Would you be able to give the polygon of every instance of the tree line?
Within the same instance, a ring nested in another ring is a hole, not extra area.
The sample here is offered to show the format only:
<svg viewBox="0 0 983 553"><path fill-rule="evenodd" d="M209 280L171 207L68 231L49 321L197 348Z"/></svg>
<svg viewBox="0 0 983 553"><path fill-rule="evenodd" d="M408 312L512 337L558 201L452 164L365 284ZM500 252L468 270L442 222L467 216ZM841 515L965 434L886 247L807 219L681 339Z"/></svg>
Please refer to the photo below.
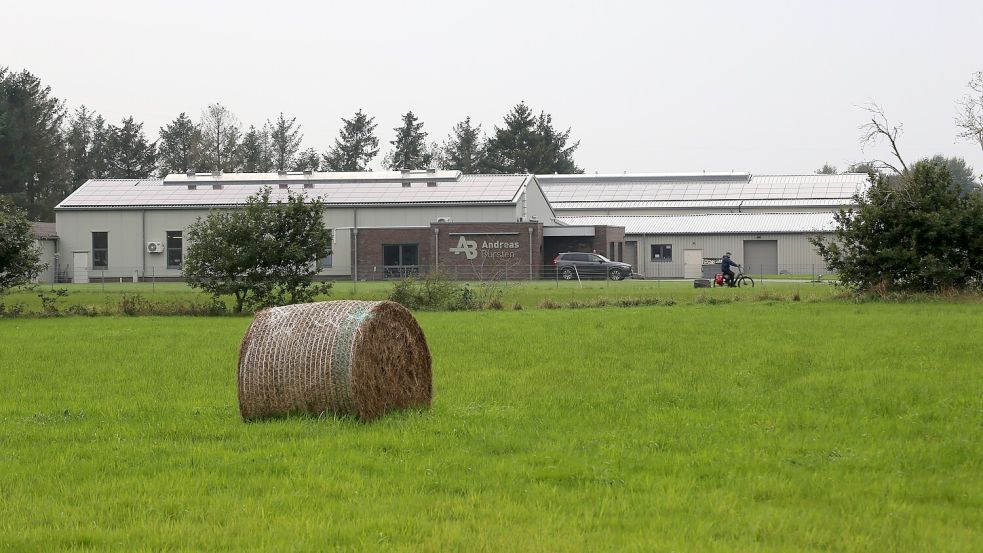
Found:
<svg viewBox="0 0 983 553"><path fill-rule="evenodd" d="M367 171L380 152L376 119L360 110L348 118L342 118L339 135L325 151L303 145L302 124L282 112L259 125L245 126L231 110L218 103L207 105L196 119L184 112L159 129L156 141L148 137L143 124L130 115L117 123L108 122L99 113L83 105L72 111L40 79L26 70L15 72L0 66L0 193L25 209L32 220L52 219L54 206L90 178L143 178L185 172ZM456 124L442 142L433 141L412 109L403 115L389 149L380 162L385 169L456 169L466 173L582 173L573 158L580 142L570 140L571 130L556 129L549 113L536 113L523 102L513 107L488 136L468 117Z"/></svg>

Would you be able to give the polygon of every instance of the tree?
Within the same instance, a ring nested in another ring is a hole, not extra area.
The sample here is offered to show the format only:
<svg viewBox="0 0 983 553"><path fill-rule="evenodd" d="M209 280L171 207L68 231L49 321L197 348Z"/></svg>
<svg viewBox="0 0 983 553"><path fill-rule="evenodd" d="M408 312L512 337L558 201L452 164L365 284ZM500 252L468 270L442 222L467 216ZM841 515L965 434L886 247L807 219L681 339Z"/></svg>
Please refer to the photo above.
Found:
<svg viewBox="0 0 983 553"><path fill-rule="evenodd" d="M160 169L160 177L172 173L181 173L205 171L209 167L204 159L204 138L201 128L192 121L183 111L178 117L166 126L161 128L158 149L158 161Z"/></svg>
<svg viewBox="0 0 983 553"><path fill-rule="evenodd" d="M983 273L983 199L978 195L966 195L961 192L943 161L935 159L916 162L905 179L893 182L884 175L876 179L866 193L855 195L856 210L841 210L834 215L835 227L832 238L815 237L811 240L832 271L838 273L842 282L862 290L936 291L949 287L959 287L979 281Z"/></svg>
<svg viewBox="0 0 983 553"><path fill-rule="evenodd" d="M837 174L838 172L836 167L826 162L821 168L816 170L816 174L833 175Z"/></svg>
<svg viewBox="0 0 983 553"><path fill-rule="evenodd" d="M882 107L874 102L871 102L862 108L869 113L870 120L859 127L863 133L860 140L862 148L876 144L883 139L889 143L893 157L898 161L899 167L890 162L882 160L872 160L868 163L879 169L888 169L899 175L906 176L908 172L908 167L899 150L898 140L903 130L903 124L894 125L890 123Z"/></svg>
<svg viewBox="0 0 983 553"><path fill-rule="evenodd" d="M323 205L318 199L307 204L303 195L290 193L286 202L270 202L271 189L267 187L248 199L243 209L212 211L205 219L200 218L188 228L189 245L182 272L191 286L207 291L217 298L223 295L235 296L235 312L241 312L245 306L259 307L309 301L317 294L326 292L330 285L314 285L313 278L318 272L318 260L331 250L330 233L323 224Z"/></svg>
<svg viewBox="0 0 983 553"><path fill-rule="evenodd" d="M89 110L83 105L77 109L69 119L65 133L68 162L73 190L89 179L107 177L105 149L106 145L107 131L104 119L99 114Z"/></svg>
<svg viewBox="0 0 983 553"><path fill-rule="evenodd" d="M956 137L978 143L983 150L983 71L977 71L967 86L971 91L957 103L959 110L955 120L959 131Z"/></svg>
<svg viewBox="0 0 983 553"><path fill-rule="evenodd" d="M269 172L273 167L273 162L268 127L264 125L260 130L251 125L249 129L243 137L239 149L239 156L241 160L241 170L245 172Z"/></svg>
<svg viewBox="0 0 983 553"><path fill-rule="evenodd" d="M378 153L378 139L374 136L374 131L377 126L374 122L374 117L368 117L360 109L353 118L349 119L342 118L343 126L335 143L323 157L323 164L325 169L331 171L368 171L368 164Z"/></svg>
<svg viewBox="0 0 983 553"><path fill-rule="evenodd" d="M71 184L62 129L65 112L62 102L51 94L51 89L29 72L11 73L7 67L0 67L0 116L4 121L4 129L0 137L0 193L8 196L27 210L30 218L49 218L53 216L53 208L70 190Z"/></svg>
<svg viewBox="0 0 983 553"><path fill-rule="evenodd" d="M481 135L481 125L473 126L469 116L466 119L456 124L441 149L441 161L440 166L447 169L456 169L468 174L473 173L478 173L485 156L485 140Z"/></svg>
<svg viewBox="0 0 983 553"><path fill-rule="evenodd" d="M308 148L297 155L293 166L291 169L294 171L320 171L321 155L313 148Z"/></svg>
<svg viewBox="0 0 983 553"><path fill-rule="evenodd" d="M31 234L31 226L24 212L5 199L0 197L0 295L12 287L28 283L38 276L47 266L40 261L40 253Z"/></svg>
<svg viewBox="0 0 983 553"><path fill-rule="evenodd" d="M955 157L946 157L942 155L936 155L930 158L926 158L922 161L941 164L945 166L949 172L955 185L965 194L970 194L978 191L980 185L977 181L972 167L968 166L963 158Z"/></svg>
<svg viewBox="0 0 983 553"><path fill-rule="evenodd" d="M203 136L205 165L214 171L237 172L240 167L239 145L241 138L241 129L239 119L225 107L217 103L209 105L203 112L199 123Z"/></svg>
<svg viewBox="0 0 983 553"><path fill-rule="evenodd" d="M392 151L388 153L384 161L384 165L391 170L412 169L425 169L431 166L433 156L426 143L427 132L422 131L423 123L419 121L412 111L408 111L402 118L403 123L400 127L394 128L397 134L394 140L390 142L394 147Z"/></svg>
<svg viewBox="0 0 983 553"><path fill-rule="evenodd" d="M567 146L570 135L570 128L563 132L556 131L552 124L552 116L542 111L537 118L525 103L519 103L504 119L504 127L495 127L494 135L487 142L486 155L481 167L483 171L493 173L577 173L581 172L572 159L573 154L579 146L579 141Z"/></svg>
<svg viewBox="0 0 983 553"><path fill-rule="evenodd" d="M296 157L301 145L303 136L300 132L301 126L296 123L296 118L286 119L282 111L275 121L266 125L269 127L270 145L273 171L289 171L296 163Z"/></svg>
<svg viewBox="0 0 983 553"><path fill-rule="evenodd" d="M143 124L135 122L132 116L123 119L121 126L110 125L106 130L104 153L106 172L114 178L144 178L156 174L156 143L149 142L143 132Z"/></svg>

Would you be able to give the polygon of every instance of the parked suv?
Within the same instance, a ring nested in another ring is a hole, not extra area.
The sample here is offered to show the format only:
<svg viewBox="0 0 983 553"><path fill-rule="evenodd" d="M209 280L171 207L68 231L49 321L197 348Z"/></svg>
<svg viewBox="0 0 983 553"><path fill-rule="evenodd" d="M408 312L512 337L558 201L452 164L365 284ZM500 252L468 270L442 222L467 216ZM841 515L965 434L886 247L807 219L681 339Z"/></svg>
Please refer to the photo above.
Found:
<svg viewBox="0 0 983 553"><path fill-rule="evenodd" d="M569 280L578 278L609 278L616 281L631 277L633 271L630 264L612 261L601 255L592 253L572 252L559 253L552 262L562 279Z"/></svg>

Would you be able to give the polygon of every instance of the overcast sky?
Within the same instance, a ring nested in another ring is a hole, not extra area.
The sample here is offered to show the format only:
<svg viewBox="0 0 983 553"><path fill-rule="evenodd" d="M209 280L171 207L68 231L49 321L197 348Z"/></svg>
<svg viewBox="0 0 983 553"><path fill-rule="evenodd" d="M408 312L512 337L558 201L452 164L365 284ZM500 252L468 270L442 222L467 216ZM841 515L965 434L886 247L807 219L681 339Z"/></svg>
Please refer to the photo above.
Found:
<svg viewBox="0 0 983 553"><path fill-rule="evenodd" d="M303 124L304 147L328 148L337 134L341 119L361 108L376 118L382 150L371 166L378 168L401 114L412 108L434 140L443 140L454 123L469 115L489 132L519 100L552 114L557 127L568 128L581 143L575 161L588 172L689 172L693 171L812 172L826 161L841 167L868 157L887 156L883 148L861 152L857 128L866 116L858 107L872 99L883 105L891 119L904 124L903 153L911 159L934 154L959 155L983 173L983 149L955 141L955 104L975 70L983 70L983 1L731 1L712 2L526 1L343 2L259 1L55 1L1 0L0 65L32 71L73 109L83 103L113 121L132 114L154 139L158 129L184 110L196 120L207 103L221 102L247 124L259 124L282 111Z"/></svg>

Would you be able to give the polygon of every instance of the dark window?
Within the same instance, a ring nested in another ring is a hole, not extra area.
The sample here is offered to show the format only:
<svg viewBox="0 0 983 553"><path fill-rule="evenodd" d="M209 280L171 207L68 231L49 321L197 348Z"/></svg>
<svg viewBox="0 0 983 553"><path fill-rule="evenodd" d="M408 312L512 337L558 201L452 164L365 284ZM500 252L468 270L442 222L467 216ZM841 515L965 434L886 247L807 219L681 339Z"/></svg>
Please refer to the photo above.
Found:
<svg viewBox="0 0 983 553"><path fill-rule="evenodd" d="M322 269L327 268L331 268L333 265L333 253L329 245L328 251L325 256L320 259L320 266Z"/></svg>
<svg viewBox="0 0 983 553"><path fill-rule="evenodd" d="M108 232L92 232L92 269L108 269Z"/></svg>
<svg viewBox="0 0 983 553"><path fill-rule="evenodd" d="M617 245L618 254L617 257L617 261L622 262L624 261L623 256L623 242L618 242Z"/></svg>
<svg viewBox="0 0 983 553"><path fill-rule="evenodd" d="M651 245L651 260L655 262L672 262L672 248L671 244L662 244L660 245Z"/></svg>
<svg viewBox="0 0 983 553"><path fill-rule="evenodd" d="M418 248L418 244L391 244L387 245L383 245L383 261L385 276L390 277L401 277L418 273L419 269Z"/></svg>
<svg viewBox="0 0 983 553"><path fill-rule="evenodd" d="M609 245L608 258L613 260L615 259L615 255L616 249L615 242L610 242Z"/></svg>
<svg viewBox="0 0 983 553"><path fill-rule="evenodd" d="M172 269L181 269L183 262L183 235L182 231L166 231L166 260L167 268Z"/></svg>
<svg viewBox="0 0 983 553"><path fill-rule="evenodd" d="M563 259L566 261L577 262L586 262L589 258L587 254L576 253L566 254Z"/></svg>

